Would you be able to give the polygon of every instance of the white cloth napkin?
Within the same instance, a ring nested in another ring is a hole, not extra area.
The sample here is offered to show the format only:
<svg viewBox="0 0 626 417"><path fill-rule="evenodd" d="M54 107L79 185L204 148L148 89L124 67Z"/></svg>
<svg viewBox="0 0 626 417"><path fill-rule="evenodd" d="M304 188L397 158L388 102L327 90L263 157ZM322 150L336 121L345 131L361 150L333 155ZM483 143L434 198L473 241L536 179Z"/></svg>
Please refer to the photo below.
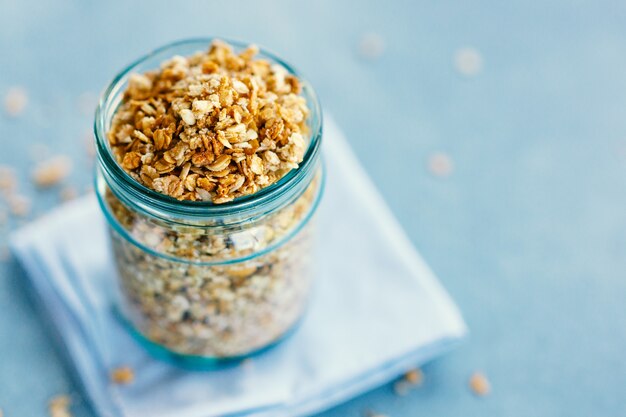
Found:
<svg viewBox="0 0 626 417"><path fill-rule="evenodd" d="M274 348L254 358L248 365L201 372L183 370L151 358L132 338L118 321L111 308L111 295L115 276L104 219L93 196L69 203L17 231L11 238L12 249L25 268L46 313L58 330L72 365L94 407L101 416L124 417L301 416L316 413L389 381L408 369L441 354L457 344L467 330L456 307L409 241L351 151L341 132L330 119L324 125L324 155L327 171L327 188L318 214L319 268L311 306L301 325L292 336ZM136 376L134 383L126 387L109 383L109 370L122 364L132 366Z"/></svg>

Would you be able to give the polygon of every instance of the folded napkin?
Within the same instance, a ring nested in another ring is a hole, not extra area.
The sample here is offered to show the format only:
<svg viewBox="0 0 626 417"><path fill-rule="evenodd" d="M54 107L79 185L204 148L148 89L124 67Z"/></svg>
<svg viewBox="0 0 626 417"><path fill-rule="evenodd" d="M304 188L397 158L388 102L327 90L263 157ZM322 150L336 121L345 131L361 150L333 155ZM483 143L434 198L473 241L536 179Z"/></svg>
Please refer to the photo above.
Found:
<svg viewBox="0 0 626 417"><path fill-rule="evenodd" d="M300 416L314 414L389 381L408 369L443 353L458 343L467 331L458 310L432 273L414 249L351 151L341 132L330 119L324 125L324 156L328 175L326 191L318 213L318 274L310 308L300 326L292 336L274 348L241 365L203 372L184 370L153 359L136 343L116 317L111 305L115 274L104 220L94 196L69 203L17 231L11 238L12 249L25 268L46 312L58 330L71 362L93 406L101 416L122 417ZM136 379L131 385L120 386L109 383L109 370L123 364L134 368Z"/></svg>

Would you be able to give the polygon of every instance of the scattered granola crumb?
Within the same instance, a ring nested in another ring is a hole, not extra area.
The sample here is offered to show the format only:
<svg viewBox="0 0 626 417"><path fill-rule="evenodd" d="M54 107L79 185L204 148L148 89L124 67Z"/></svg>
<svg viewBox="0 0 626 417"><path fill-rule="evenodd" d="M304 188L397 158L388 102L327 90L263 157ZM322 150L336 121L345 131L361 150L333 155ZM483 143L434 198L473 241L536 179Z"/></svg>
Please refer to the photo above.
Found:
<svg viewBox="0 0 626 417"><path fill-rule="evenodd" d="M28 103L28 96L26 91L23 87L15 86L8 90L5 96L4 103L5 111L8 115L12 117L16 117L22 114L26 107Z"/></svg>
<svg viewBox="0 0 626 417"><path fill-rule="evenodd" d="M403 377L395 382L393 386L394 391L396 395L403 396L407 395L411 389L422 384L424 376L420 369L409 370Z"/></svg>
<svg viewBox="0 0 626 417"><path fill-rule="evenodd" d="M38 187L43 188L54 186L63 180L70 174L72 167L72 161L66 156L58 156L41 163L36 166L32 174L33 180Z"/></svg>
<svg viewBox="0 0 626 417"><path fill-rule="evenodd" d="M14 189L17 183L16 178L15 172L12 167L4 166L0 166L0 190L6 191L10 191Z"/></svg>
<svg viewBox="0 0 626 417"><path fill-rule="evenodd" d="M483 60L479 51L470 47L465 47L456 51L454 57L454 65L457 72L464 76L470 77L478 75L482 71L483 65Z"/></svg>
<svg viewBox="0 0 626 417"><path fill-rule="evenodd" d="M469 386L473 393L478 396L485 396L489 394L491 390L491 386L489 381L485 375L478 371L472 374L469 380Z"/></svg>
<svg viewBox="0 0 626 417"><path fill-rule="evenodd" d="M12 214L19 217L26 217L30 213L31 207L31 200L27 197L22 195L16 194L18 195L9 195L7 199L9 203L10 209Z"/></svg>
<svg viewBox="0 0 626 417"><path fill-rule="evenodd" d="M431 154L428 160L428 168L431 174L438 177L447 177L451 175L453 171L454 167L453 161L449 155L441 152Z"/></svg>
<svg viewBox="0 0 626 417"><path fill-rule="evenodd" d="M61 201L65 202L70 201L74 199L78 196L78 192L76 188L72 186L65 186L60 192L60 197Z"/></svg>
<svg viewBox="0 0 626 417"><path fill-rule="evenodd" d="M358 49L360 56L366 59L370 60L374 60L379 58L384 53L386 46L385 40L380 34L374 33L367 33L362 36L360 40Z"/></svg>
<svg viewBox="0 0 626 417"><path fill-rule="evenodd" d="M417 368L407 372L404 376L404 380L406 380L409 384L418 386L422 384L424 379L424 375L421 369Z"/></svg>
<svg viewBox="0 0 626 417"><path fill-rule="evenodd" d="M69 396L65 395L58 395L50 400L48 407L50 417L73 417L69 409L71 402Z"/></svg>
<svg viewBox="0 0 626 417"><path fill-rule="evenodd" d="M116 384L121 385L126 385L132 383L134 379L134 372L131 367L126 366L122 366L112 370L110 374L111 381Z"/></svg>
<svg viewBox="0 0 626 417"><path fill-rule="evenodd" d="M77 105L79 110L83 115L87 116L91 116L94 114L98 101L98 95L91 91L85 91L78 96L77 101Z"/></svg>

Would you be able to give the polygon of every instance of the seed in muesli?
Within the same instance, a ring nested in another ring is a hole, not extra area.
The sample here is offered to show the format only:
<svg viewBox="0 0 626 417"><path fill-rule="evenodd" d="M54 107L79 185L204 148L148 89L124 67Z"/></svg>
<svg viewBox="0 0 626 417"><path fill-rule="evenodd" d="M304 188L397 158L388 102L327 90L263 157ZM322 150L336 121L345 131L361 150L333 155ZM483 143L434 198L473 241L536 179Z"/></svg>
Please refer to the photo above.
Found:
<svg viewBox="0 0 626 417"><path fill-rule="evenodd" d="M6 114L12 117L17 117L23 113L28 103L28 95L25 89L21 87L17 86L9 89L6 94L4 100L4 106Z"/></svg>

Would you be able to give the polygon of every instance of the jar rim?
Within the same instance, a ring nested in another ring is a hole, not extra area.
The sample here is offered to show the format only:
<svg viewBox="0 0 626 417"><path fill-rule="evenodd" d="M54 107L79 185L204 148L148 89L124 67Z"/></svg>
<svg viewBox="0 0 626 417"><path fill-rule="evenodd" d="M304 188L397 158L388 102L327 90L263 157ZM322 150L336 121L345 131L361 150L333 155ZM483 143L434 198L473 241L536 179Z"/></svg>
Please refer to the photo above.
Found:
<svg viewBox="0 0 626 417"><path fill-rule="evenodd" d="M309 144L302 161L296 169L292 169L277 181L253 194L239 197L229 202L218 204L208 201L178 200L172 197L150 189L133 178L121 167L112 154L107 136L107 130L118 105L120 94L132 73L150 60L160 57L164 60L176 54L177 49L195 47L198 51L209 47L212 42L219 39L238 49L246 48L249 43L217 37L202 37L180 40L164 45L142 56L127 66L115 76L103 93L96 108L94 124L94 133L98 160L109 185L111 180L119 187L110 187L123 189L128 198L123 198L128 202L132 202L134 206L159 218L163 215L191 219L258 213L264 206L270 211L280 206L282 200L293 198L293 193L302 188L299 184L310 177L317 165L321 148L323 117L319 100L313 88L294 67L265 48L259 48L259 57L268 59L284 67L288 73L297 77L302 85L302 90L310 110L310 133Z"/></svg>

